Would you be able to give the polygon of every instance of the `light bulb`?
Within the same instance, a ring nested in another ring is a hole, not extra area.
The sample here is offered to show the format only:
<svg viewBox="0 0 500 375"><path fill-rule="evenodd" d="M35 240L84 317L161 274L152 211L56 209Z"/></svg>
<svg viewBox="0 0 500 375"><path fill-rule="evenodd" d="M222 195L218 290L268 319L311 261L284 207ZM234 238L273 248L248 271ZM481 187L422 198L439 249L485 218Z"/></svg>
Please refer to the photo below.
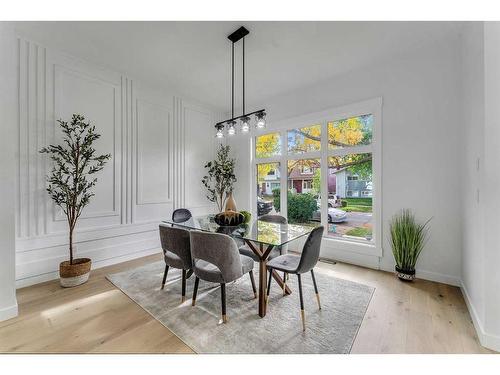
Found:
<svg viewBox="0 0 500 375"><path fill-rule="evenodd" d="M265 112L261 112L256 114L256 126L258 129L262 129L265 128L266 124L265 117L266 116Z"/></svg>
<svg viewBox="0 0 500 375"><path fill-rule="evenodd" d="M235 126L235 121L231 121L229 124L228 131L228 135L232 136L233 135L237 132L236 131L234 124Z"/></svg>
<svg viewBox="0 0 500 375"><path fill-rule="evenodd" d="M216 136L216 138L223 138L224 136L222 131L223 130L219 128L217 131Z"/></svg>
<svg viewBox="0 0 500 375"><path fill-rule="evenodd" d="M241 119L242 123L241 124L241 130L244 134L245 133L249 131L249 123L250 119L249 117L245 117Z"/></svg>

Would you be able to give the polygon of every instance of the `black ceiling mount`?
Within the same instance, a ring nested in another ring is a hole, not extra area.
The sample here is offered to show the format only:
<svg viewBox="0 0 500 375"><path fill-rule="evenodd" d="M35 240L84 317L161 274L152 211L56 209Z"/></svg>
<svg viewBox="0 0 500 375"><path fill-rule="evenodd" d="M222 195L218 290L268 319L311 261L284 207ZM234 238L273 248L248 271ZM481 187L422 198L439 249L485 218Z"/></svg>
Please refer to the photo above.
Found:
<svg viewBox="0 0 500 375"><path fill-rule="evenodd" d="M241 27L228 36L228 38L231 42L235 43L245 36L249 34L249 32L244 26Z"/></svg>

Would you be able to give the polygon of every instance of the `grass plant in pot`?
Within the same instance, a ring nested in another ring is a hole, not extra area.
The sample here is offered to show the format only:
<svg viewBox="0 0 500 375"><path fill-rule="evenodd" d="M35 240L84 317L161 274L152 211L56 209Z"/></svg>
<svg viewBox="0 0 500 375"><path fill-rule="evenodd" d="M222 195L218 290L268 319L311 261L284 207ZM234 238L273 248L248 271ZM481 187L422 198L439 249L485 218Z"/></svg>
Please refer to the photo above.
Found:
<svg viewBox="0 0 500 375"><path fill-rule="evenodd" d="M84 115L74 114L70 122L58 120L62 133L62 144L56 145L50 145L41 149L40 153L47 153L53 163L52 169L47 178L48 185L46 190L56 205L60 207L67 219L69 234L69 261L60 262L59 270L61 287L72 287L85 283L89 277L91 266L91 260L87 258L74 258L74 245L73 240L74 230L85 206L87 206L94 195L93 189L97 181L94 176L97 172L101 171L111 155L107 154L97 156L93 145L101 136L95 132L95 127L85 120Z"/></svg>
<svg viewBox="0 0 500 375"><path fill-rule="evenodd" d="M426 241L428 233L428 224L431 219L422 224L417 222L413 213L408 209L404 209L399 213L394 216L390 223L390 237L391 245L396 264L396 274L401 280L408 281L412 281L415 277L415 266Z"/></svg>

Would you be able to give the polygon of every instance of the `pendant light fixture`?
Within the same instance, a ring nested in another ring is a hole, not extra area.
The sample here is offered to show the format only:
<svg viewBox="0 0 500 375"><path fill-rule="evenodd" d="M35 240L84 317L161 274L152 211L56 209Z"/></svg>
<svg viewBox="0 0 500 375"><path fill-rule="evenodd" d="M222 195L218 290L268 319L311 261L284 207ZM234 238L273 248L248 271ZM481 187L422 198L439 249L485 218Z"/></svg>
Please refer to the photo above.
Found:
<svg viewBox="0 0 500 375"><path fill-rule="evenodd" d="M244 26L239 28L227 37L232 42L231 65L231 82L232 86L231 91L231 119L222 121L215 124L216 134L216 138L223 138L225 128L227 128L227 134L230 136L236 134L236 129L237 121L240 121L240 128L242 133L248 133L250 129L251 116L254 115L255 119L255 125L256 129L261 129L265 128L266 124L265 120L266 114L264 109L247 113L245 113L245 36L249 34L249 32ZM242 115L234 117L234 44L242 39Z"/></svg>

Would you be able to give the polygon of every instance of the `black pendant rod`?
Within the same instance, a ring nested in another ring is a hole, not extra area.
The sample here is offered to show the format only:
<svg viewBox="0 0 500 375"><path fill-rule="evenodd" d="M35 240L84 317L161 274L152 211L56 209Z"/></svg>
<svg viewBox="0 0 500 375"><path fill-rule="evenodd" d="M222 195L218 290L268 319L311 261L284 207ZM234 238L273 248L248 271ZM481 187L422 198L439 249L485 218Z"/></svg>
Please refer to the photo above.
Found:
<svg viewBox="0 0 500 375"><path fill-rule="evenodd" d="M234 117L234 41L232 44L232 89L231 93L232 97L232 117Z"/></svg>
<svg viewBox="0 0 500 375"><path fill-rule="evenodd" d="M242 62L243 67L242 72L242 85L243 89L242 98L242 112L245 113L245 37L243 37L242 40L243 53L242 56L243 64Z"/></svg>

